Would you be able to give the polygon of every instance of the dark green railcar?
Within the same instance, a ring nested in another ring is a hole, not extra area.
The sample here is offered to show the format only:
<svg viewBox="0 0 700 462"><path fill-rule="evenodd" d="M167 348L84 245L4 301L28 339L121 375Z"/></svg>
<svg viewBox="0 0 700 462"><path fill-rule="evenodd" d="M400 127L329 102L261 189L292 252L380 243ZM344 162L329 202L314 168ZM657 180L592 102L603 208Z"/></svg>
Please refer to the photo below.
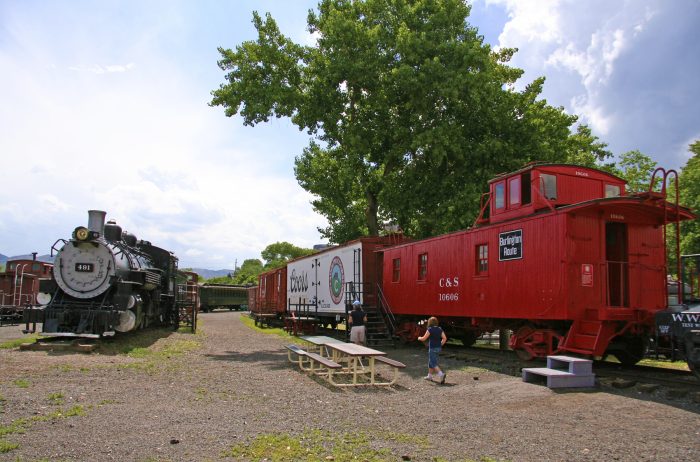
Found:
<svg viewBox="0 0 700 462"><path fill-rule="evenodd" d="M221 308L232 310L248 310L248 299L247 290L248 286L240 285L210 284L203 284L200 288L200 309L204 312L213 311L214 309Z"/></svg>

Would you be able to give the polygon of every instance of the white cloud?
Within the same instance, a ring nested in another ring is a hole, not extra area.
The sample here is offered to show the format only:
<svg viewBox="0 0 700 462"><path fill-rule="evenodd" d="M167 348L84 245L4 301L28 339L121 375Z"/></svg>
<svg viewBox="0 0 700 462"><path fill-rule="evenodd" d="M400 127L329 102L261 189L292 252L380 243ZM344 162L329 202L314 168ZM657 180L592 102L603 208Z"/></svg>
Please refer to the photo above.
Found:
<svg viewBox="0 0 700 462"><path fill-rule="evenodd" d="M499 47L516 47L520 49L513 59L513 65L526 69L526 77L519 85L524 85L533 78L543 74L549 77L546 90L570 82L558 72L564 72L577 77L578 88L566 88L558 91L562 94L568 94L567 109L576 113L600 135L608 135L619 122L608 106L603 94L616 69L617 61L635 41L656 15L655 2L651 2L640 9L637 3L597 1L580 2L573 0L534 1L520 0L485 0L489 3L501 5L507 12L509 18L499 37Z"/></svg>
<svg viewBox="0 0 700 462"><path fill-rule="evenodd" d="M86 65L81 65L71 66L67 68L72 71L93 73L94 74L117 73L126 72L132 70L136 67L135 63L129 63L125 65L118 65L116 64L103 66L98 64Z"/></svg>
<svg viewBox="0 0 700 462"><path fill-rule="evenodd" d="M184 266L208 267L210 261L232 266L235 259L255 258L266 245L282 239L307 247L319 242L317 228L326 222L311 210L309 195L300 188L293 177L292 160L306 143L306 137L288 123L276 120L254 129L244 128L238 120L224 117L221 108L208 108L209 93L223 78L212 57L209 78L197 79L199 68L181 65L177 49L162 54L163 38L178 37L180 22L158 24L158 29L128 30L128 40L104 54L104 36L87 20L84 30L45 31L33 24L30 12L25 17L0 16L0 125L4 127L0 143L4 164L0 209L3 219L0 252L17 254L46 249L58 238L66 238L75 227L87 223L87 209L101 209L138 237L175 252ZM216 54L216 43L207 43L207 53ZM96 36L90 42L82 39L86 30ZM32 229L22 237L12 229Z"/></svg>

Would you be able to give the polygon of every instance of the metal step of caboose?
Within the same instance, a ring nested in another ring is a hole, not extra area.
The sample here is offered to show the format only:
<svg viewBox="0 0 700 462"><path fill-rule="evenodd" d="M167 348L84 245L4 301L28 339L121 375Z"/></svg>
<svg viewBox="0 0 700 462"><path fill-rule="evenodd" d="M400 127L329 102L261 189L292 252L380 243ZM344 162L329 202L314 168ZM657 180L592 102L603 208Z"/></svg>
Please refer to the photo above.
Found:
<svg viewBox="0 0 700 462"><path fill-rule="evenodd" d="M386 324L383 317L376 307L372 306L362 308L367 312L366 334L367 346L373 347L394 346L394 340L387 325Z"/></svg>

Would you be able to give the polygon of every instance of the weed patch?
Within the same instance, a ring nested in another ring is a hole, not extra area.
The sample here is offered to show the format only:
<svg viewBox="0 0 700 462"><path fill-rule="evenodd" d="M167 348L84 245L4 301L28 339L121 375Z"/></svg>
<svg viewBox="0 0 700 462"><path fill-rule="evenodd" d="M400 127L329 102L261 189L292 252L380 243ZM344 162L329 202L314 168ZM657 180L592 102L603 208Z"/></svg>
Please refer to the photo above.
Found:
<svg viewBox="0 0 700 462"><path fill-rule="evenodd" d="M60 405L64 404L64 397L63 393L57 392L48 395L47 399L51 402L52 405Z"/></svg>
<svg viewBox="0 0 700 462"><path fill-rule="evenodd" d="M0 440L0 453L6 453L18 448L19 444L10 442L5 440Z"/></svg>
<svg viewBox="0 0 700 462"><path fill-rule="evenodd" d="M32 335L28 336L7 341L0 343L0 349L10 349L17 348L21 345L25 343L35 343L39 337L36 333Z"/></svg>
<svg viewBox="0 0 700 462"><path fill-rule="evenodd" d="M375 449L369 444L379 436L362 432L358 433L334 434L317 430L312 430L297 436L286 434L270 434L260 435L248 443L237 444L222 453L222 457L240 458L255 461L261 461L265 460L282 462L303 460L308 461L321 461L332 460L336 462L365 461L374 462L396 460L397 456L388 449Z"/></svg>
<svg viewBox="0 0 700 462"><path fill-rule="evenodd" d="M14 385L20 388L27 388L31 385L30 384L29 380L25 379L17 379L13 381Z"/></svg>

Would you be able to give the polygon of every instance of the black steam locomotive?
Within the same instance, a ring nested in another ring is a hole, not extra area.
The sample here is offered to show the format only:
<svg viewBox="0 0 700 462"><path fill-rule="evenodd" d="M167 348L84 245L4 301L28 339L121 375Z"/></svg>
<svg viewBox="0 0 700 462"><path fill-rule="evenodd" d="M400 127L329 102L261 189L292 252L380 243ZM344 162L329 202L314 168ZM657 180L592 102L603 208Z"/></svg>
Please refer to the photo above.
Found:
<svg viewBox="0 0 700 462"><path fill-rule="evenodd" d="M37 323L43 323L42 334L53 336L88 337L95 338L113 335L117 332L126 332L154 325L176 327L178 323L178 312L176 304L177 288L176 282L178 260L171 252L154 246L150 242L139 240L112 221L105 224L105 211L90 210L89 214L88 227L78 226L69 241L59 239L52 248L56 253L52 278L42 281L37 298L40 305L24 311L25 332L35 332Z"/></svg>
<svg viewBox="0 0 700 462"><path fill-rule="evenodd" d="M662 353L674 360L682 358L686 360L691 371L700 379L700 254L681 256L680 264L680 281L668 283L668 293L669 305L668 309L656 313L657 338L655 340L657 353Z"/></svg>

